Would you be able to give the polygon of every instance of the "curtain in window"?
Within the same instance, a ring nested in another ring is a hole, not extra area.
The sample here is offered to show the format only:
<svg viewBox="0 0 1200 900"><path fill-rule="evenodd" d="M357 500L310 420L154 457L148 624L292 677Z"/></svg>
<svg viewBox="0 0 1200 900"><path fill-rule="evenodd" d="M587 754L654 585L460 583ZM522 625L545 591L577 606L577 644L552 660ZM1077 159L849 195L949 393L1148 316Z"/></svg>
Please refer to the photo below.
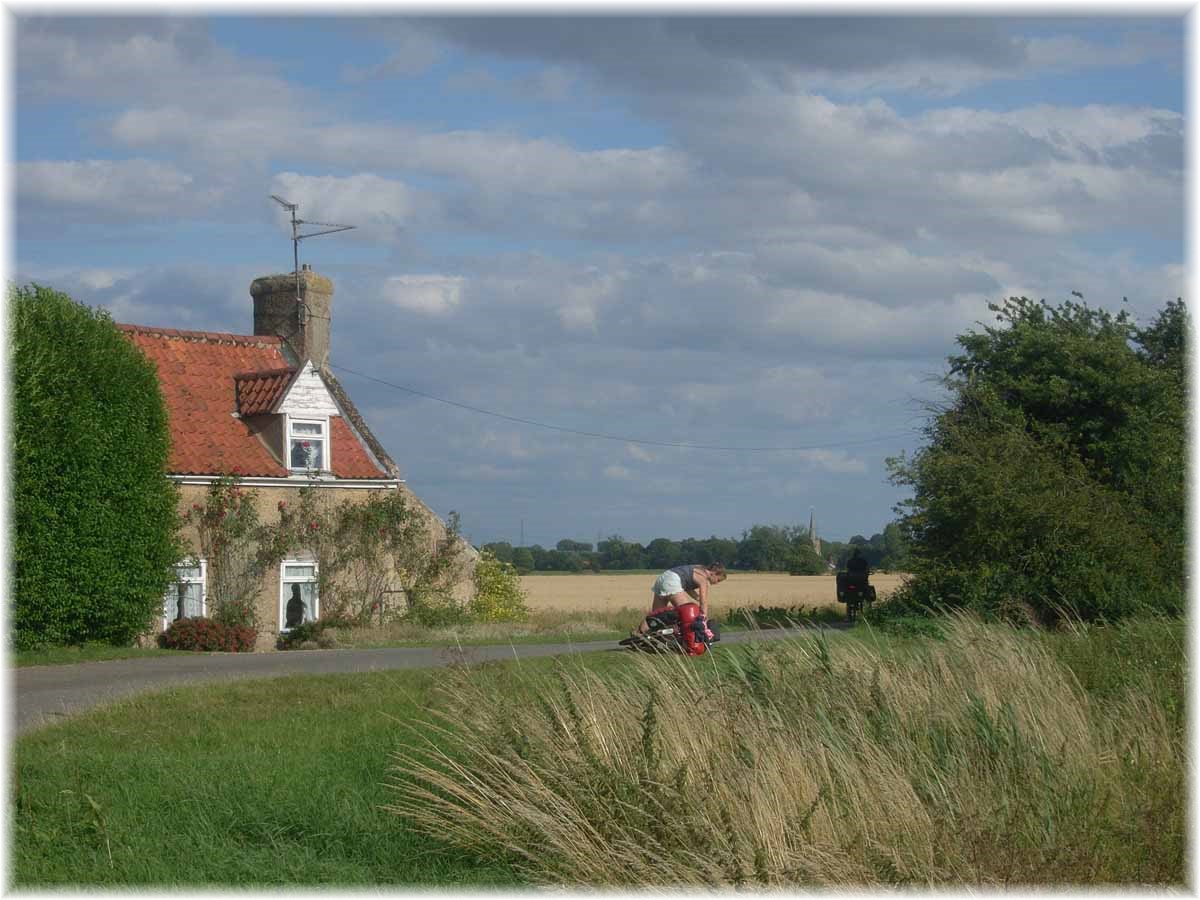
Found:
<svg viewBox="0 0 1200 900"><path fill-rule="evenodd" d="M166 606L166 616L168 624L176 619L184 617L193 617L202 615L202 585L198 583L190 583L179 581L169 588Z"/></svg>

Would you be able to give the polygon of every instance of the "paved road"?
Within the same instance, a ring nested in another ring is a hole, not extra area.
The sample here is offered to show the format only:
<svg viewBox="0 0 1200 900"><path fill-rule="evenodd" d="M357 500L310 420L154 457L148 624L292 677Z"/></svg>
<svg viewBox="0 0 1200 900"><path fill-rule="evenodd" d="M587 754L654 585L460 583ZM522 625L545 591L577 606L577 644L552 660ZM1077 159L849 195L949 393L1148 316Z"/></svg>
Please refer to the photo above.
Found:
<svg viewBox="0 0 1200 900"><path fill-rule="evenodd" d="M348 673L443 666L457 661L477 662L618 649L612 640L569 644L524 644L435 648L392 648L368 650L322 650L243 654L212 653L94 662L69 665L22 667L14 671L16 702L16 732L20 734L105 703L140 693L181 685L241 678L261 678L300 674ZM786 632L780 629L760 632L735 632L724 635L723 644L783 636Z"/></svg>

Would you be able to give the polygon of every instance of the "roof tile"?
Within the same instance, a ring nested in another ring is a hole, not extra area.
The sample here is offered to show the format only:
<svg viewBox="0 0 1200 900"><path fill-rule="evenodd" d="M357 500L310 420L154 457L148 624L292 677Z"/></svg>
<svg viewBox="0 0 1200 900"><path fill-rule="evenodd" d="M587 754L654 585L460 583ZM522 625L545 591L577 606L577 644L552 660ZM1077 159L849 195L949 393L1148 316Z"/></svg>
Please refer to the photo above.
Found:
<svg viewBox="0 0 1200 900"><path fill-rule="evenodd" d="M118 325L155 365L169 413L172 447L168 466L173 474L262 476L287 477L289 472L235 413L246 416L269 412L295 375L282 352L282 339L272 336L252 336L127 325ZM330 451L336 478L381 478L389 475L374 462L352 429L339 415L331 418Z"/></svg>

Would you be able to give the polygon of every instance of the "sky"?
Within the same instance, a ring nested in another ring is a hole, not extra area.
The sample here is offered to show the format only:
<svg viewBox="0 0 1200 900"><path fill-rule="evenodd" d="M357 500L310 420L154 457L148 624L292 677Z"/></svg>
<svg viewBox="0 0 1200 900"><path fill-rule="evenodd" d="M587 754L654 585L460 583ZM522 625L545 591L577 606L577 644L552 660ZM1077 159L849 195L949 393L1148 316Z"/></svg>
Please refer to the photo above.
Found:
<svg viewBox="0 0 1200 900"><path fill-rule="evenodd" d="M454 509L471 541L554 545L559 539L737 537L754 524L806 525L814 512L820 536L836 540L882 531L905 492L889 482L886 458L915 451L957 335L991 322L987 304L1018 294L1060 303L1078 290L1092 306L1128 310L1143 325L1184 290L1184 38L1183 14L1062 16L766 15L421 15L383 9L344 18L298 9L271 16L19 13L12 21L10 280L48 284L129 324L250 333L252 279L293 269L290 230L271 193L298 204L302 219L355 225L355 230L302 242L300 260L334 281L331 365L415 492L442 516Z"/></svg>

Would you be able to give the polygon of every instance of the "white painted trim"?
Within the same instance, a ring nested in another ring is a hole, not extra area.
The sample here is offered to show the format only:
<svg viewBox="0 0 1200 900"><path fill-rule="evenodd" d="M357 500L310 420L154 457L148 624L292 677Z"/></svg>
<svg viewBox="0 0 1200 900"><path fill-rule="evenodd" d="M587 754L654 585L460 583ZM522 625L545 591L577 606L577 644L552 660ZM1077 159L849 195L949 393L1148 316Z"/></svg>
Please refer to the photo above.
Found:
<svg viewBox="0 0 1200 900"><path fill-rule="evenodd" d="M292 630L284 627L286 620L286 603L285 596L287 585L295 583L309 583L298 579L284 580L287 565L301 565L313 567L314 601L314 620L320 617L319 575L319 564L315 558L289 558L281 561L279 571L278 634L285 634Z"/></svg>
<svg viewBox="0 0 1200 900"><path fill-rule="evenodd" d="M201 616L207 616L207 562L205 558L186 557L177 563L175 568L188 565L194 561L199 562L200 572L201 598ZM162 626L164 632L168 625L167 610L168 596L164 595L163 601ZM178 580L171 582L172 586L178 585Z"/></svg>
<svg viewBox="0 0 1200 900"><path fill-rule="evenodd" d="M284 414L284 445L285 463L290 472L308 478L314 471L320 475L327 475L332 473L332 452L331 429L329 417L314 416L294 416L290 414ZM320 468L316 470L304 469L292 467L290 463L293 437L292 430L293 422L313 424L320 424L322 428L321 440L322 444L322 458Z"/></svg>
<svg viewBox="0 0 1200 900"><path fill-rule="evenodd" d="M239 486L257 488L283 488L298 487L311 483L323 488L338 489L397 489L400 485L405 483L405 479L339 479L332 476L314 478L307 475L296 475L288 477L254 476L241 477L237 479ZM208 486L218 481L223 476L211 475L189 475L169 474L168 477L178 485L199 485Z"/></svg>

